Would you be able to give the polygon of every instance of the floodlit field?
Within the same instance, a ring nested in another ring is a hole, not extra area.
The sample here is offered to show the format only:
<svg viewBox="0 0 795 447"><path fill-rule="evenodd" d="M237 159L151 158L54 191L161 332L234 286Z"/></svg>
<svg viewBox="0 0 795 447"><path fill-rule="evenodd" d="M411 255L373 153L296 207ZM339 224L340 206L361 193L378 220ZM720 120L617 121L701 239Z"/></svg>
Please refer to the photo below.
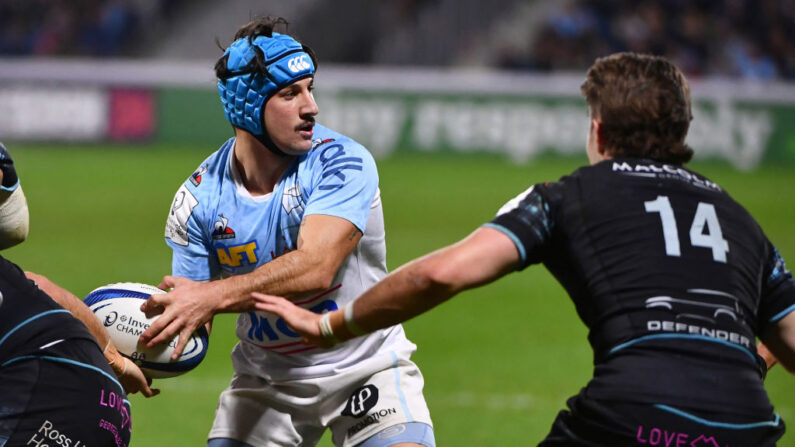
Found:
<svg viewBox="0 0 795 447"><path fill-rule="evenodd" d="M427 396L440 446L533 446L543 437L568 396L575 394L591 375L591 357L585 331L564 291L542 267L534 267L478 290L467 292L428 314L406 324L407 335L420 346L414 358L424 372ZM27 242L2 254L27 269L42 273L82 297L95 287L111 282L132 281L156 284L170 271L170 251L163 241L164 222L175 190L219 141L200 147L127 146L105 147L7 145L16 161L31 212L31 234ZM503 203L537 181L558 179L586 160L551 158L518 167L500 158L472 155L404 154L379 162L387 231L389 264L392 269L417 256L457 240L493 216ZM217 395L226 385L232 372L228 356L234 341L232 314L217 317L207 358L197 369L183 376L154 383L163 393L151 400L132 395L133 447L203 446L213 417ZM701 163L691 166L720 184L753 213L792 267L795 263L795 235L793 231L795 178L792 166L767 166L750 173L739 172L723 164ZM793 427L795 423L795 380L779 367L770 372L766 385L779 412ZM795 433L786 434L780 446L795 446ZM332 446L327 436L321 446Z"/></svg>

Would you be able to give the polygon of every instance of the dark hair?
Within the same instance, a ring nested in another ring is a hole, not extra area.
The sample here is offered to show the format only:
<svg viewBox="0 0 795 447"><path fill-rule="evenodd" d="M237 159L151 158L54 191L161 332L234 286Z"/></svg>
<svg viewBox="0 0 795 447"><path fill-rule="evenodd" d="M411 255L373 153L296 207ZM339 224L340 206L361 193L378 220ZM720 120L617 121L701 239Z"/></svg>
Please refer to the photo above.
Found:
<svg viewBox="0 0 795 447"><path fill-rule="evenodd" d="M272 37L273 33L277 25L283 25L285 34L289 24L286 19L279 17L264 16L254 20L240 27L236 32L233 41L243 38L248 38L251 44L256 37L261 36ZM259 73L267 76L267 65L265 62L265 57L261 50L256 46L252 46L255 52L255 56L249 65L248 70L253 73ZM237 75L230 72L227 67L228 55L224 54L216 63L214 67L217 79L225 79ZM309 46L302 44L303 49L311 58L316 68L318 65L317 59L313 50ZM222 50L226 50L220 44L217 38L216 43Z"/></svg>
<svg viewBox="0 0 795 447"><path fill-rule="evenodd" d="M668 163L684 164L692 158L693 150L684 143L692 117L689 86L684 76L676 66L663 57L631 53L619 53L597 59L588 71L581 90L587 101L592 116L600 121L600 140L607 154L613 157L624 156L646 158Z"/></svg>

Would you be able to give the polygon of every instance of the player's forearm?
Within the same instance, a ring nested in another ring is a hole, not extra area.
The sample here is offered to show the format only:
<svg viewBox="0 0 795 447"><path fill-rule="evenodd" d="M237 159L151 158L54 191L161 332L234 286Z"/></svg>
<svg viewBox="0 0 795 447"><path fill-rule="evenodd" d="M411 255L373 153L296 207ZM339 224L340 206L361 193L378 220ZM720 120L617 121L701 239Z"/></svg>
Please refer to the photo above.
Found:
<svg viewBox="0 0 795 447"><path fill-rule="evenodd" d="M345 321L344 310L335 311L330 317L331 326L335 335L342 341L367 333L404 322L429 310L447 300L457 293L458 289L451 284L433 275L434 259L423 258L407 264L386 277L348 306L353 306L353 311L349 316L351 320Z"/></svg>
<svg viewBox="0 0 795 447"><path fill-rule="evenodd" d="M791 312L773 325L772 329L763 338L764 345L760 344L759 346L768 349L772 355L766 356L761 350L759 354L764 357L766 362L770 365L770 359L776 360L790 373L795 374L795 312Z"/></svg>
<svg viewBox="0 0 795 447"><path fill-rule="evenodd" d="M332 282L336 272L335 266L326 266L320 256L296 250L285 254L259 267L251 273L229 277L215 283L222 283L223 288L217 295L223 297L218 307L218 312L240 312L254 310L254 302L251 297L251 292L258 292L282 296L291 299L295 299L323 292L332 286Z"/></svg>
<svg viewBox="0 0 795 447"><path fill-rule="evenodd" d="M795 374L795 312L791 312L775 324L771 332L764 340L764 344L770 351L782 366L790 372Z"/></svg>
<svg viewBox="0 0 795 447"><path fill-rule="evenodd" d="M67 290L54 283L44 276L30 272L25 272L26 276L30 279L35 282L37 286L84 324L92 335L96 340L107 360L118 374L123 366L123 360L113 345L107 332L91 310L76 296Z"/></svg>
<svg viewBox="0 0 795 447"><path fill-rule="evenodd" d="M765 362L766 367L768 370L774 366L779 361L775 357L773 353L769 350L765 344L759 342L757 345L757 353L762 357Z"/></svg>
<svg viewBox="0 0 795 447"><path fill-rule="evenodd" d="M462 291L488 283L516 269L519 259L516 247L508 237L493 229L481 228L465 239L409 263L389 275L353 302L353 313L349 312L347 325L367 332L386 327L405 321L427 311ZM346 335L352 335L341 319L340 312L330 317L331 323L338 322L332 329L341 328Z"/></svg>
<svg viewBox="0 0 795 447"><path fill-rule="evenodd" d="M395 274L368 291L358 300L354 302L353 314L357 323L362 329L371 330L387 327L406 321L431 309L452 297L456 292L452 285L433 277L427 270L428 266L422 261L418 261L396 272Z"/></svg>

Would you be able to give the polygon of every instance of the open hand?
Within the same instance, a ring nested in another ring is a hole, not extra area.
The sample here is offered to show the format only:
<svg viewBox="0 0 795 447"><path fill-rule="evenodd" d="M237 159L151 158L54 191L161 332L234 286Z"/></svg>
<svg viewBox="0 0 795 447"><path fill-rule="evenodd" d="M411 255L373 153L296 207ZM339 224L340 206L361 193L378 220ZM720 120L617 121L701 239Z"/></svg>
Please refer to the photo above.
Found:
<svg viewBox="0 0 795 447"><path fill-rule="evenodd" d="M150 388L152 382L151 378L146 377L145 375L136 364L126 357L124 359L125 364L124 369L122 374L118 376L120 382L125 390L129 394L133 394L140 391L147 398L155 396L161 393L159 389Z"/></svg>
<svg viewBox="0 0 795 447"><path fill-rule="evenodd" d="M323 347L330 347L332 344L323 338L320 332L318 324L321 315L310 311L296 305L286 299L281 297L255 292L250 295L255 301L255 309L274 314L282 318L287 323L290 328L301 336L304 343L311 344Z"/></svg>
<svg viewBox="0 0 795 447"><path fill-rule="evenodd" d="M194 331L211 320L214 314L215 302L219 297L213 290L213 283L203 283L180 277L166 276L158 287L164 290L172 289L167 293L153 295L142 304L141 309L149 317L157 314L161 315L140 335L139 342L150 348L167 341L178 335L178 341L171 357L174 361L180 356Z"/></svg>

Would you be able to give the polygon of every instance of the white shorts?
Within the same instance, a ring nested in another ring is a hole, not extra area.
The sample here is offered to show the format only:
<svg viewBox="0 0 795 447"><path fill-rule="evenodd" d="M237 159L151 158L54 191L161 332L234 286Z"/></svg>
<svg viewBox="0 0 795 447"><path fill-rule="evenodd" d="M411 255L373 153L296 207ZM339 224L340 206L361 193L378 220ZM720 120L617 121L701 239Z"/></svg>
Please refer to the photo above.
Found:
<svg viewBox="0 0 795 447"><path fill-rule="evenodd" d="M283 446L313 446L318 443L326 428L331 428L334 445L342 447L353 447L388 427L409 422L417 422L433 426L422 391L424 382L418 367L405 356L393 352L391 365L364 362L364 367L349 368L335 375L323 377L275 382L247 374L235 374L229 387L222 392L209 438L232 438L258 447Z"/></svg>

